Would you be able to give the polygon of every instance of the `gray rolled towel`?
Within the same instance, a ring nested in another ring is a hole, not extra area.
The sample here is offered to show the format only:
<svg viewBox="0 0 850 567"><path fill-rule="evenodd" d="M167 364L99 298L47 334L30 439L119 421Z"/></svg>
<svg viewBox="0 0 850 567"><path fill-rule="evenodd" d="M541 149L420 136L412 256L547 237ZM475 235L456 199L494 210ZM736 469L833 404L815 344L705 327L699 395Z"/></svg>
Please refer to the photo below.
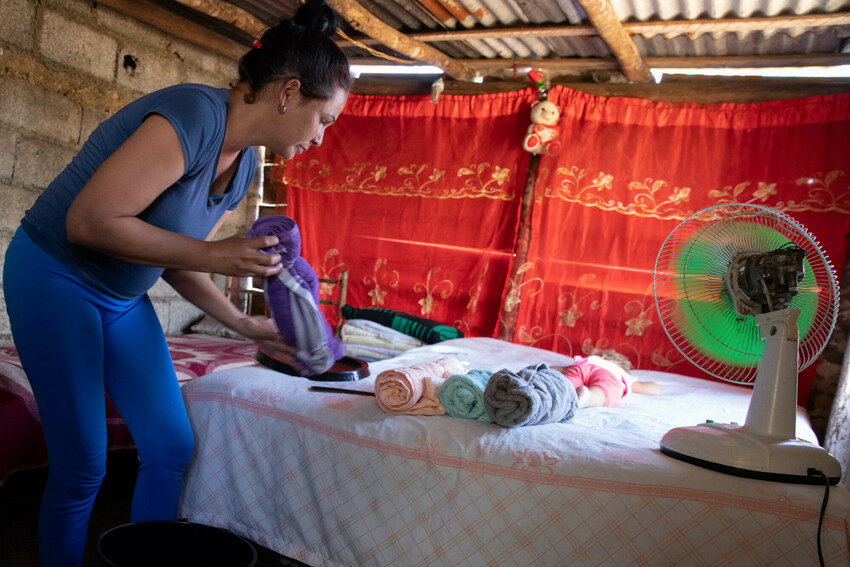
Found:
<svg viewBox="0 0 850 567"><path fill-rule="evenodd" d="M568 379L561 373L551 369L543 362L523 368L519 373L504 369L493 374L486 385L484 392L484 405L493 422L504 427L510 427L571 421L578 407L577 391Z"/></svg>

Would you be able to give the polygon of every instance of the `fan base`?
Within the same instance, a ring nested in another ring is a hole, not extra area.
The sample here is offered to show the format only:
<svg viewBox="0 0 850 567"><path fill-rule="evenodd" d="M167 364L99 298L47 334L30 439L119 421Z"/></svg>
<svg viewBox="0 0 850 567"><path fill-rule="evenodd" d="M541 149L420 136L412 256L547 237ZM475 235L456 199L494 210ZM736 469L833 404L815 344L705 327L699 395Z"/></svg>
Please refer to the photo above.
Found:
<svg viewBox="0 0 850 567"><path fill-rule="evenodd" d="M801 484L825 484L821 475L814 475L809 471L819 471L828 478L830 484L837 484L841 476L841 467L837 460L823 448L813 443L799 439L778 439L754 434L735 424L704 423L696 426L675 428L666 433L660 442L662 454L705 468L732 475L762 480Z"/></svg>

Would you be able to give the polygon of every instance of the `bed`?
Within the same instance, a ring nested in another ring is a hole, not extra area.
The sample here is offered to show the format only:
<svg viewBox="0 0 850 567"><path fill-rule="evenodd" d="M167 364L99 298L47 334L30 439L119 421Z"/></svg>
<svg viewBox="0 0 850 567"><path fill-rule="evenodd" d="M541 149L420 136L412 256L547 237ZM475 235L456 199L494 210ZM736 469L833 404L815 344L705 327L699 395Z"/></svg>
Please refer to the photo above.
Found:
<svg viewBox="0 0 850 567"><path fill-rule="evenodd" d="M0 486L4 483L8 475L16 471L37 468L47 464L47 453L39 416L32 391L14 347L0 347L0 431L3 437L0 446ZM167 337L178 380L182 384L211 372L254 363L255 344L244 341L198 333ZM133 440L113 404L106 398L108 450L133 448Z"/></svg>
<svg viewBox="0 0 850 567"><path fill-rule="evenodd" d="M818 530L824 487L775 483L728 476L672 459L659 452L658 441L669 428L711 419L720 422L744 422L751 390L735 385L658 372L636 371L638 378L661 384L662 397L628 396L618 407L581 409L572 422L512 428L449 416L390 415L382 411L369 391L380 371L452 355L473 368L517 370L531 363L566 364L570 357L488 338L462 338L411 349L398 357L371 363L369 379L331 385L363 390L366 394L314 390L323 384L283 374L256 364L218 371L184 384L182 390L196 438L195 451L185 478L180 514L188 520L228 529L279 553L312 566L362 566L695 565L817 565ZM849 565L850 494L843 485L831 486L819 540L826 565ZM798 414L798 437L815 440L802 407Z"/></svg>

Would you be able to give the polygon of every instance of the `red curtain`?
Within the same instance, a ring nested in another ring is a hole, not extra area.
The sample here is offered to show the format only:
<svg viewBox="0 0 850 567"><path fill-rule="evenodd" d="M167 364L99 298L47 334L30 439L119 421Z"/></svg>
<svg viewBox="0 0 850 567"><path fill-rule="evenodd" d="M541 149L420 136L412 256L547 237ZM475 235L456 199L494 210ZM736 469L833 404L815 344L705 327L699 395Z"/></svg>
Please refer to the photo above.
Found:
<svg viewBox="0 0 850 567"><path fill-rule="evenodd" d="M813 233L840 274L847 254L850 201L850 94L751 104L668 104L636 99L598 97L555 86L548 97L561 108L560 132L561 152L555 156L543 156L535 188L527 266L509 296L519 301L514 341L571 354L592 353L611 348L629 357L635 367L698 375L698 371L675 350L657 320L652 289L653 265L664 238L684 217L711 205L727 202L747 202L765 205L787 212ZM800 377L801 403L805 403L812 377L812 371Z"/></svg>
<svg viewBox="0 0 850 567"><path fill-rule="evenodd" d="M820 241L839 274L845 263L850 215L850 95L844 94L750 104L675 104L590 95L556 86L548 96L562 111L559 127L560 154L542 157L534 190L529 251L514 282L509 280L529 155L521 148L536 90L476 96L442 96L435 106L425 97L351 96L343 115L326 134L323 146L288 162L280 179L286 188L287 213L303 228L304 255L321 276L334 276L347 267L351 275L348 303L357 307L383 307L404 311L452 325L473 336L496 336L500 311L515 309L516 323L513 341L575 355L613 349L629 357L635 367L701 375L675 350L658 322L652 292L652 271L659 247L672 229L691 213L722 202L753 202L785 211L802 223ZM800 380L800 404L806 402L814 366Z"/></svg>
<svg viewBox="0 0 850 567"><path fill-rule="evenodd" d="M347 303L354 306L396 309L456 327L471 336L490 336L494 332L517 229L520 202L528 165L528 155L517 148L527 126L527 112L535 94L529 91L473 96L441 96L437 105L427 97L351 96L336 124L326 132L323 145L285 163L286 211L302 228L303 254L319 275L333 277L348 268L350 282Z"/></svg>

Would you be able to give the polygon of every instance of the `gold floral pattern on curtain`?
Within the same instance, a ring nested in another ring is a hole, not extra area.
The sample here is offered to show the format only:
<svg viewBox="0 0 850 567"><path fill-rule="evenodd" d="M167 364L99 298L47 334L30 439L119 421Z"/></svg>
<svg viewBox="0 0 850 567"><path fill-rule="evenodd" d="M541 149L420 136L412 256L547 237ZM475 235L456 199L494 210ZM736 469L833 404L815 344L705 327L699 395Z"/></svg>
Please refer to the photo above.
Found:
<svg viewBox="0 0 850 567"><path fill-rule="evenodd" d="M560 154L542 157L534 191L529 250L516 280L509 283L508 299L503 309L517 309L514 341L571 354L595 354L613 349L627 356L636 368L666 370L706 377L676 351L658 322L653 293L653 268L659 248L672 229L688 216L711 205L732 202L756 203L789 213L813 233L840 274L846 257L850 219L850 94L761 103L704 105L657 103L644 100L598 97L555 86L548 97L562 108ZM800 377L800 402L805 404L814 367Z"/></svg>
<svg viewBox="0 0 850 567"><path fill-rule="evenodd" d="M692 187L671 186L669 181L661 179L648 179L627 182L626 200L617 200L614 196L620 194L614 187L614 175L603 172L593 173L588 169L573 165L569 167L558 167L553 178L556 185L542 188L537 194L536 202L541 203L544 198L554 198L567 202L625 214L663 219L683 219L698 211L690 204ZM825 175L820 172L813 175L799 178L795 182L799 189L789 188L786 192L787 200L780 200L776 181L744 181L718 189L708 189L708 200L711 204L732 203L746 203L764 205L785 212L837 212L850 215L850 178L842 185L841 180L847 173L842 170L832 170ZM548 176L548 170L542 169L543 176Z"/></svg>
<svg viewBox="0 0 850 567"><path fill-rule="evenodd" d="M356 307L383 307L426 317L473 335L491 336L494 332L514 245L522 192L529 158L515 143L527 127L527 111L535 95L531 90L480 96L442 96L438 105L431 104L428 97L380 97L352 95L337 123L327 133L322 146L289 161L277 179L286 184L287 210L303 230L302 254L311 264L326 263L328 251L336 251L333 262L346 265L351 283L347 302Z"/></svg>
<svg viewBox="0 0 850 567"><path fill-rule="evenodd" d="M334 172L333 167L313 159L306 163L300 162L293 166L304 176L291 175L289 184L292 188L331 193L343 192L387 196L415 197L445 199L484 198L507 200L515 199L510 181L510 169L485 162L457 168L454 175L447 178L445 169L439 169L428 164L412 164L396 168L398 178L394 181L399 184L394 186L388 177L388 165L377 165L368 162L342 168L341 180L338 184L328 180ZM457 179L458 185L442 183Z"/></svg>

